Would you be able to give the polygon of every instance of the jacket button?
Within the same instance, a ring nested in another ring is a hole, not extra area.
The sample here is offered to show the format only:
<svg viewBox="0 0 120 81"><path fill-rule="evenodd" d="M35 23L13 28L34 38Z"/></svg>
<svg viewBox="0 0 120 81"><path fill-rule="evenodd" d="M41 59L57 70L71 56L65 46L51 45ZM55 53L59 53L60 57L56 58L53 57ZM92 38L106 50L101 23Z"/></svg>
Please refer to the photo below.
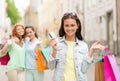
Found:
<svg viewBox="0 0 120 81"><path fill-rule="evenodd" d="M75 67L78 68L78 66Z"/></svg>
<svg viewBox="0 0 120 81"><path fill-rule="evenodd" d="M77 60L77 58L74 59Z"/></svg>

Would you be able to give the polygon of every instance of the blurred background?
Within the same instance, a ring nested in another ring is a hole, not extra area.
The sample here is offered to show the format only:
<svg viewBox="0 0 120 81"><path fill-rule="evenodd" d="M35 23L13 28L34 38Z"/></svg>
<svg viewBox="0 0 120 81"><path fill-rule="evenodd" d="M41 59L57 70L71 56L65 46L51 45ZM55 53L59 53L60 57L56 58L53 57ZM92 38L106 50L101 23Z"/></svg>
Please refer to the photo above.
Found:
<svg viewBox="0 0 120 81"><path fill-rule="evenodd" d="M81 21L82 25L82 34L84 38L84 40L88 43L89 47L94 41L101 39L103 44L108 46L110 50L115 56L119 56L120 54L120 4L120 0L0 0L0 43L4 42L4 40L6 40L11 33L12 27L15 23L20 22L24 23L26 25L33 25L35 28L37 32L43 43L43 47L47 47L48 45L48 32L49 32L53 31L57 36L60 25L61 19L64 13L69 12L76 12Z"/></svg>

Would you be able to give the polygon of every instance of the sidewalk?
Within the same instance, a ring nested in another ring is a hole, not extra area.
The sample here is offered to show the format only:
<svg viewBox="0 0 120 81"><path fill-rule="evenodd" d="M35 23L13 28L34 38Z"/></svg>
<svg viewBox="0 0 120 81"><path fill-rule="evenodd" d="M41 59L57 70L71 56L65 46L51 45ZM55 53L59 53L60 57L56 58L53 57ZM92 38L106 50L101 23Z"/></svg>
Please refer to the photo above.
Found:
<svg viewBox="0 0 120 81"><path fill-rule="evenodd" d="M1 66L0 64L0 81L8 81L7 78L5 74L5 67L7 66Z"/></svg>

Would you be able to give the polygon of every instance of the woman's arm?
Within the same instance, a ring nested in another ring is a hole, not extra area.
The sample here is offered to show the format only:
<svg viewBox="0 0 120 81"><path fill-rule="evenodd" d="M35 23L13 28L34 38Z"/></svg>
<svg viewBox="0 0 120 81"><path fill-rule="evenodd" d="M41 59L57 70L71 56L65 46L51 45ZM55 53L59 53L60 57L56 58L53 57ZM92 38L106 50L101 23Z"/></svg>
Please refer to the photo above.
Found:
<svg viewBox="0 0 120 81"><path fill-rule="evenodd" d="M81 71L84 73L86 73L90 65L93 61L93 54L95 50L103 50L104 48L103 44L102 46L100 42L101 41L96 41L98 42L93 43L90 49L90 50L85 58L82 63Z"/></svg>
<svg viewBox="0 0 120 81"><path fill-rule="evenodd" d="M50 57L49 60L48 65L49 69L53 70L56 66L57 63L56 54L57 51L51 51L54 49L51 49ZM55 52L55 53L54 54L54 52Z"/></svg>
<svg viewBox="0 0 120 81"><path fill-rule="evenodd" d="M50 44L53 50L52 51L52 57L56 58L57 48L57 41L55 39L51 39L50 42Z"/></svg>
<svg viewBox="0 0 120 81"><path fill-rule="evenodd" d="M52 48L51 47L51 52L48 64L50 69L54 69L56 66L57 61L56 57L57 51L57 41L56 41L53 39L51 39L50 42L50 44Z"/></svg>
<svg viewBox="0 0 120 81"><path fill-rule="evenodd" d="M8 52L7 51L11 45L12 44L12 40L10 39L8 40L7 41L7 42L4 47L0 50L0 54L4 54Z"/></svg>

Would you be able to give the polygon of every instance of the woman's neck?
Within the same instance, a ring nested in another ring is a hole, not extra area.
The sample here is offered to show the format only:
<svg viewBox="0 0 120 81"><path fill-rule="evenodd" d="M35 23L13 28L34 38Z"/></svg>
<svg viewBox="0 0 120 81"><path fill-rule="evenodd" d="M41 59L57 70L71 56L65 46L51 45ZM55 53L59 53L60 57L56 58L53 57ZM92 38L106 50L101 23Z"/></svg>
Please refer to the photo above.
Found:
<svg viewBox="0 0 120 81"><path fill-rule="evenodd" d="M23 38L21 37L23 36L14 36L13 38L18 41L21 42Z"/></svg>
<svg viewBox="0 0 120 81"><path fill-rule="evenodd" d="M22 41L23 37L21 36L16 37L21 41Z"/></svg>
<svg viewBox="0 0 120 81"><path fill-rule="evenodd" d="M32 42L34 42L36 39L36 37L34 37L29 40Z"/></svg>
<svg viewBox="0 0 120 81"><path fill-rule="evenodd" d="M75 41L75 37L68 37L68 36L64 38L68 41Z"/></svg>

